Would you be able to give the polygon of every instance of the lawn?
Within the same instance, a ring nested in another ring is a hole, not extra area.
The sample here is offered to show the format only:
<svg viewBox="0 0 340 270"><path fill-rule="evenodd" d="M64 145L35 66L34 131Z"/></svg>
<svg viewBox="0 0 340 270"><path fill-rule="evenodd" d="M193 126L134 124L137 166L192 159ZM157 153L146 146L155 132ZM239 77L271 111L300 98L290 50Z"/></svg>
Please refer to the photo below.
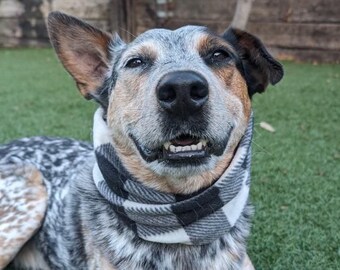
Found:
<svg viewBox="0 0 340 270"><path fill-rule="evenodd" d="M249 255L257 269L340 269L340 109L340 65L321 65L299 64L287 62L285 66L286 75L283 81L276 87L270 87L265 94L254 96L255 126L255 136L253 144L252 187L251 198L256 210L249 245ZM83 99L77 91L73 81L57 61L52 51L48 49L27 49L23 50L0 50L0 143L19 137L37 135L66 136L87 140L91 140L91 123L95 105ZM276 129L276 133L270 133L259 126L260 121L266 121Z"/></svg>

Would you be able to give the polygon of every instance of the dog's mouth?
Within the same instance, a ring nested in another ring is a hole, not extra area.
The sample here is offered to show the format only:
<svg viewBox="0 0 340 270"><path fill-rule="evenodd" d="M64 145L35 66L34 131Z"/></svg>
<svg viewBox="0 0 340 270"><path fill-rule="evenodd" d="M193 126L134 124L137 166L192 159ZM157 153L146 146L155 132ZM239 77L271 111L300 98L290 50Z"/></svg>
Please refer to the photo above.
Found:
<svg viewBox="0 0 340 270"><path fill-rule="evenodd" d="M199 159L204 158L209 156L209 143L207 140L200 138L187 134L182 134L167 142L163 144L161 155L160 159L167 160L171 160L175 161L178 160Z"/></svg>
<svg viewBox="0 0 340 270"><path fill-rule="evenodd" d="M178 136L163 143L157 148L150 148L143 146L131 133L130 136L137 148L143 159L148 162L152 162L156 160L162 162L166 162L167 164L174 163L183 163L183 165L188 162L197 164L203 161L211 155L211 143L206 139L191 135L187 134L183 134Z"/></svg>
<svg viewBox="0 0 340 270"><path fill-rule="evenodd" d="M189 165L194 166L198 166L207 162L211 156L221 156L226 148L232 129L232 127L223 139L217 140L213 138L204 137L199 135L186 133L180 133L176 136L159 143L154 143L159 146L154 147L145 145L131 133L129 135L136 147L142 158L149 163L157 160L159 162L168 166L185 166Z"/></svg>

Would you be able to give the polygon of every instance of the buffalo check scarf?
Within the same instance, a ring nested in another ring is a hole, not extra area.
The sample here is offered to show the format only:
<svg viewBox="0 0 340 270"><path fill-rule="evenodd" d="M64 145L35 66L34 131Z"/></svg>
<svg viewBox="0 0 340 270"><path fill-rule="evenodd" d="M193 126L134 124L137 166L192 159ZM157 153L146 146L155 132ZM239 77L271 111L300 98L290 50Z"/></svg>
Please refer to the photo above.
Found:
<svg viewBox="0 0 340 270"><path fill-rule="evenodd" d="M93 170L93 176L95 184L102 196L111 203L116 213L135 233L139 237L148 241L162 243L179 243L191 245L200 245L210 243L229 232L241 215L248 200L250 180L251 144L253 125L253 120L251 116L247 129L229 166L219 179L218 179L209 187L189 195L179 196L161 192L146 186L129 174L119 159L111 143L110 133L102 116L102 110L98 108L94 118L94 144L96 160Z"/></svg>

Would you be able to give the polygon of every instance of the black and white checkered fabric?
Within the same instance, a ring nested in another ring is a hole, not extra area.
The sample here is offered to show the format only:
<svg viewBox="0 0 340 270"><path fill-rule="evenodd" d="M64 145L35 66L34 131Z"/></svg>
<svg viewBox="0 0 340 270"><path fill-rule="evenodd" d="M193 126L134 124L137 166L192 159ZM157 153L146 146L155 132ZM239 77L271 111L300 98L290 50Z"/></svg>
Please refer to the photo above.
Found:
<svg viewBox="0 0 340 270"><path fill-rule="evenodd" d="M95 115L94 122L94 145L97 162L92 170L95 183L99 191L112 205L116 212L138 236L144 240L161 243L179 243L193 245L198 245L210 243L227 233L235 224L247 203L249 191L250 180L251 142L253 126L252 116L245 134L241 141L230 165L220 178L212 186L189 195L178 196L157 191L144 185L130 175L119 160L111 143L110 134L102 117L102 112L99 108Z"/></svg>

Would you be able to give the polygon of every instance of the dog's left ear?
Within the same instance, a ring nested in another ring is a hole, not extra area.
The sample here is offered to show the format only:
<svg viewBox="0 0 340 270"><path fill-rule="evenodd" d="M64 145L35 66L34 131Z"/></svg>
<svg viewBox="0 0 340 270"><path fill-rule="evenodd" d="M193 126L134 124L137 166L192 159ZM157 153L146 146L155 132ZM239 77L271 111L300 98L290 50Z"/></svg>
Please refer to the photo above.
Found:
<svg viewBox="0 0 340 270"><path fill-rule="evenodd" d="M263 92L270 82L273 85L279 82L282 78L284 73L282 65L272 57L258 38L244 31L233 28L228 28L222 37L233 46L241 60L241 68L247 83L249 95L251 96L257 92Z"/></svg>
<svg viewBox="0 0 340 270"><path fill-rule="evenodd" d="M66 69L75 80L78 88L83 96L88 99L94 98L101 103L99 96L98 90L103 84L108 74L110 62L110 52L109 48L111 41L113 44L112 36L74 17L58 12L51 12L48 17L48 29L51 42L60 60Z"/></svg>

